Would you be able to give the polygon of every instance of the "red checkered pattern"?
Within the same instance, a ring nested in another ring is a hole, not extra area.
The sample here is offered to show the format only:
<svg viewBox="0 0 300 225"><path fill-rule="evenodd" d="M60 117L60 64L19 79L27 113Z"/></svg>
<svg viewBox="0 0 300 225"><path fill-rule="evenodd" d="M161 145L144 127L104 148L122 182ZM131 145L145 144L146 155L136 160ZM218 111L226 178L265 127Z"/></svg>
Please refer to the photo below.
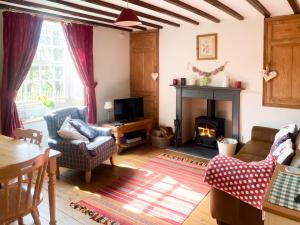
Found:
<svg viewBox="0 0 300 225"><path fill-rule="evenodd" d="M262 200L266 190L268 184L272 176L276 163L276 159L270 153L265 160L254 162L247 163L242 161L235 158L219 155L215 157L209 162L206 173L205 181L213 187L223 191L245 202L258 209L262 209Z"/></svg>

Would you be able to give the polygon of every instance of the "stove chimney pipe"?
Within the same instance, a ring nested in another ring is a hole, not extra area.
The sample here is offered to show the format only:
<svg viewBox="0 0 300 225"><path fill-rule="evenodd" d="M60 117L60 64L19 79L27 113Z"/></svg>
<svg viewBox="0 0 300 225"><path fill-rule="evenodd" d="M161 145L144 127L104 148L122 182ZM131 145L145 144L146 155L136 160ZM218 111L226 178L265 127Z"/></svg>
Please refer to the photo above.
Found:
<svg viewBox="0 0 300 225"><path fill-rule="evenodd" d="M211 118L214 118L215 116L215 100L211 99L207 99L207 116Z"/></svg>

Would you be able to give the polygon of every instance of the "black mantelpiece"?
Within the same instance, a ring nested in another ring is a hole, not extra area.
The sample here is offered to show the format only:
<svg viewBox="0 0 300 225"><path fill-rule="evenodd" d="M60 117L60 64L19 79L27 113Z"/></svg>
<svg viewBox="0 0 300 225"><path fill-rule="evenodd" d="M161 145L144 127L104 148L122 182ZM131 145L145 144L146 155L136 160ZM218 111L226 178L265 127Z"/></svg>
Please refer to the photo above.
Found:
<svg viewBox="0 0 300 225"><path fill-rule="evenodd" d="M239 140L239 134L240 112L240 93L242 89L238 88L213 87L211 86L193 86L185 85L187 86L177 85L170 85L176 87L176 109L175 132L175 145L178 146L182 143L182 97L197 98L226 101L232 101L232 137Z"/></svg>

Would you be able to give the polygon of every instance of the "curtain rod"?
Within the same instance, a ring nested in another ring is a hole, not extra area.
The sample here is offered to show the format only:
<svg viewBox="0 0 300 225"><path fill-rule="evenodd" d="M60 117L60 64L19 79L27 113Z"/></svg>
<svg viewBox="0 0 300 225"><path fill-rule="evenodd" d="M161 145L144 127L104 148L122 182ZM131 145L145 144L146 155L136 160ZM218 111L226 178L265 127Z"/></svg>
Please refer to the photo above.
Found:
<svg viewBox="0 0 300 225"><path fill-rule="evenodd" d="M19 13L23 13L28 14L32 16L37 16L41 17L46 20L56 22L72 23L81 24L92 26L94 26L88 22L90 21L85 22L81 22L77 20L68 19L56 18L55 19L55 15L52 16L42 15L43 12L29 12L25 10L8 8L9 9L2 9L3 12L6 11L14 12ZM60 16L65 16L63 15L57 15ZM46 11L45 13L47 13ZM76 19L75 17L74 19Z"/></svg>

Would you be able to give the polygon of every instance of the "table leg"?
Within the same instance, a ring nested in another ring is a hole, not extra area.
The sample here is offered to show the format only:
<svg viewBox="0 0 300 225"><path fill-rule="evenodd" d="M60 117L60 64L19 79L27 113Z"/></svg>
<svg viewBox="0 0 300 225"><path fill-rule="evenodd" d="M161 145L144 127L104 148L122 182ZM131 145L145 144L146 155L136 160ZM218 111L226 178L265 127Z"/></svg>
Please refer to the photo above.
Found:
<svg viewBox="0 0 300 225"><path fill-rule="evenodd" d="M48 168L47 170L49 179L48 184L49 205L50 217L50 225L56 225L56 183L56 173L57 165L56 158L50 158L48 164Z"/></svg>
<svg viewBox="0 0 300 225"><path fill-rule="evenodd" d="M115 135L117 148L117 153L120 153L122 151L121 146L121 140L123 136L124 135L120 133L116 133Z"/></svg>

